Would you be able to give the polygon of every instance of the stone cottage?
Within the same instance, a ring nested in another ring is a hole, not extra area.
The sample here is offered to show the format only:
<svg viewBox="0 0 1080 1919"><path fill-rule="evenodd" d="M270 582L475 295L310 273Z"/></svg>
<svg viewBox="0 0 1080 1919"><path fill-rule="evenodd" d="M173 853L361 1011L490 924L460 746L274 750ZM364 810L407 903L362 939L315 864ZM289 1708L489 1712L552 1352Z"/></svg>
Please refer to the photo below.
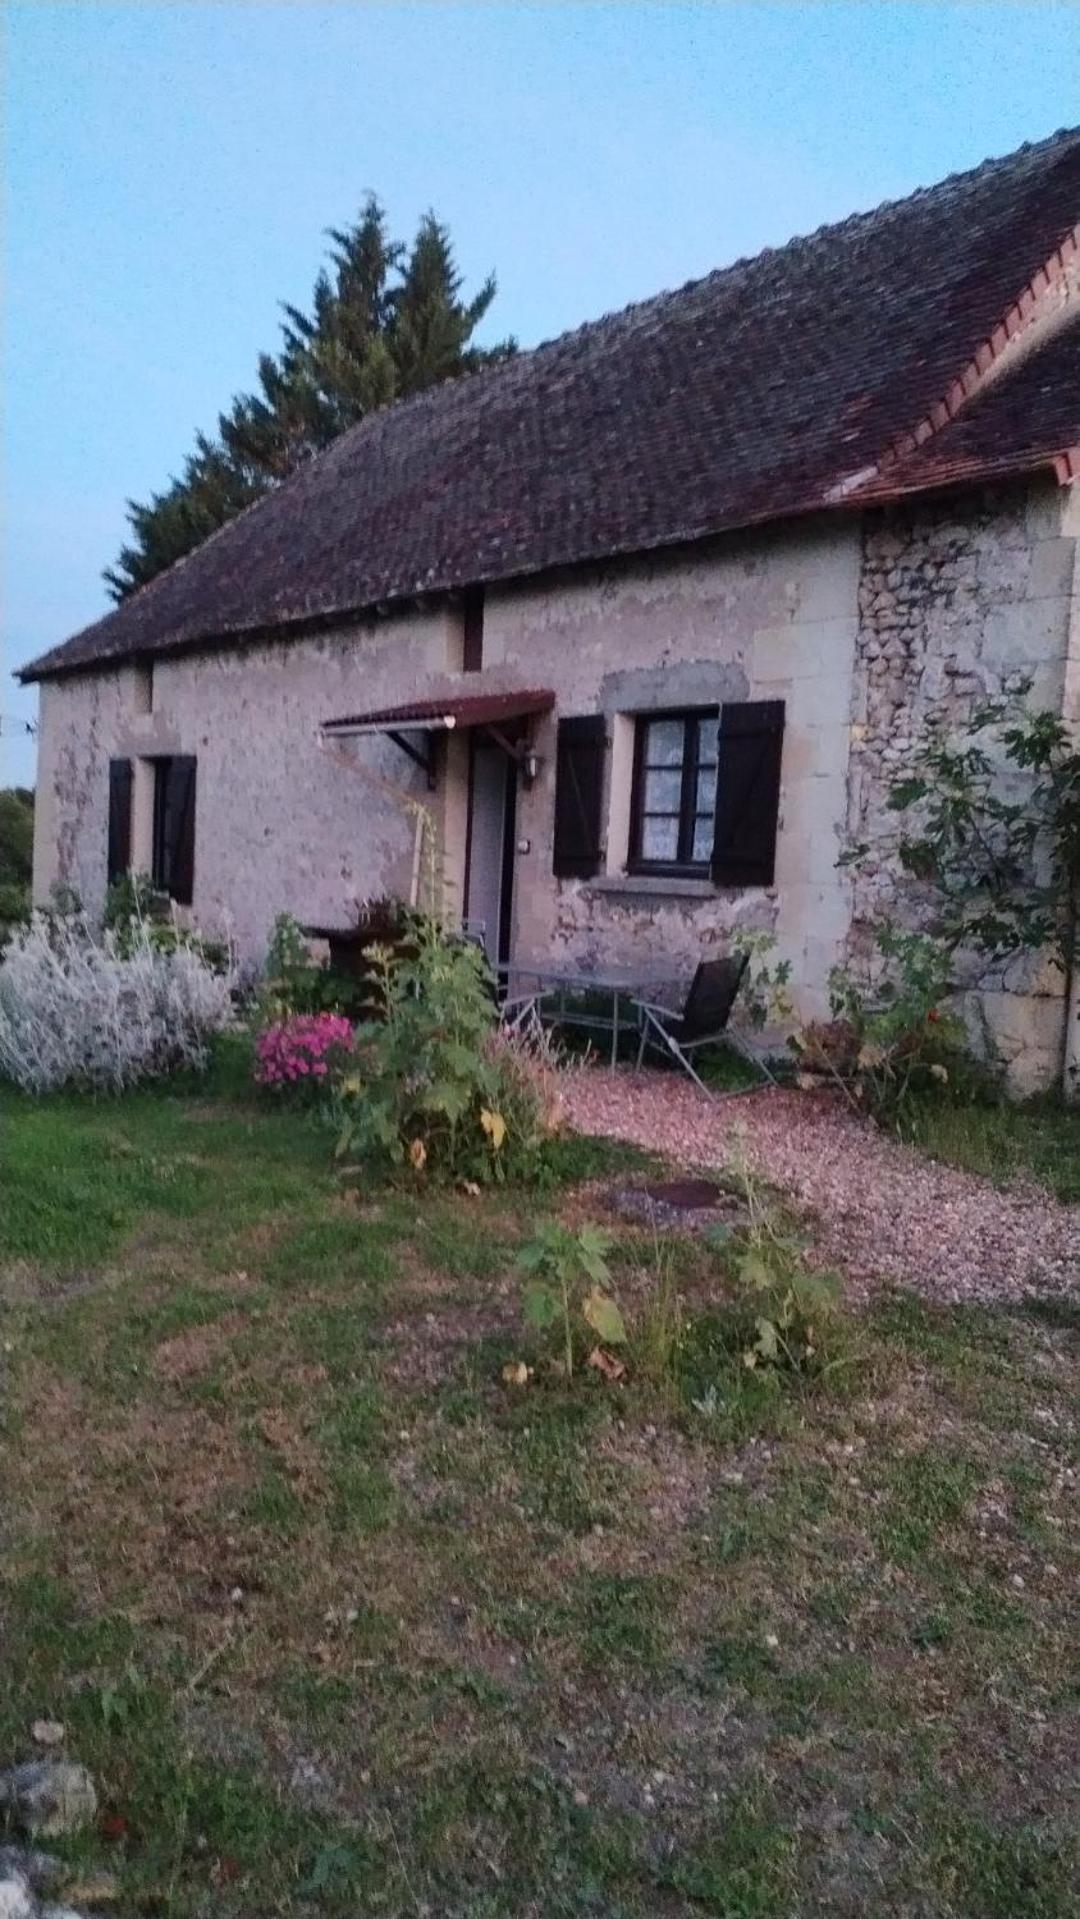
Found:
<svg viewBox="0 0 1080 1919"><path fill-rule="evenodd" d="M507 363L378 412L134 597L24 670L42 686L34 888L40 902L62 881L99 909L111 875L146 870L209 930L226 925L253 960L281 909L310 926L347 928L364 897L416 891L418 804L431 810L440 834L447 911L479 926L494 960L549 959L683 974L743 926L773 930L805 1011L824 1007L829 972L890 897L888 782L928 719L962 722L974 702L1031 677L1034 699L1080 721L1080 130L1065 133L588 325ZM1023 1088L1059 1080L1078 1024L1060 975L1019 975L984 995L985 1018ZM859 883L836 860L852 835L881 847L877 873Z"/></svg>

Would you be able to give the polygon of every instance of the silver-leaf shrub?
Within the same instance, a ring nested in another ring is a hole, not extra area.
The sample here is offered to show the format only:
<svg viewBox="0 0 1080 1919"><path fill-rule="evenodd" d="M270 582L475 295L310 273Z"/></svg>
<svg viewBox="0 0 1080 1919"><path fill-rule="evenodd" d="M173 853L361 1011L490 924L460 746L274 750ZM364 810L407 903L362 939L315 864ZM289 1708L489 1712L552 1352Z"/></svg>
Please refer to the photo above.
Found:
<svg viewBox="0 0 1080 1919"><path fill-rule="evenodd" d="M200 1070L206 1065L209 1039L232 1024L236 976L231 958L211 964L196 935L166 950L155 938L150 924L140 921L127 929L121 943L113 931L96 932L81 914L57 919L40 913L11 939L0 961L0 1074L28 1092L39 1094L70 1085L117 1093L139 1081L185 1067Z"/></svg>

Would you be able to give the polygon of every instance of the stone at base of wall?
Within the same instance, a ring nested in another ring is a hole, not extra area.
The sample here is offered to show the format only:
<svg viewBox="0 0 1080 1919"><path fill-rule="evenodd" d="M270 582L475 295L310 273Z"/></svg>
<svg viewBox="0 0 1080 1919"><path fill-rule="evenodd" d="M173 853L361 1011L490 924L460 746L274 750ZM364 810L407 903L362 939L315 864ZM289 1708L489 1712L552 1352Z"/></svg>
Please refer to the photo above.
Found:
<svg viewBox="0 0 1080 1919"><path fill-rule="evenodd" d="M1060 994L1053 997L985 989L963 996L963 1011L980 1051L1000 1061L1004 1069L1006 1089L1010 1097L1021 1099L1055 1089L1060 1085L1063 1061L1064 1000Z"/></svg>

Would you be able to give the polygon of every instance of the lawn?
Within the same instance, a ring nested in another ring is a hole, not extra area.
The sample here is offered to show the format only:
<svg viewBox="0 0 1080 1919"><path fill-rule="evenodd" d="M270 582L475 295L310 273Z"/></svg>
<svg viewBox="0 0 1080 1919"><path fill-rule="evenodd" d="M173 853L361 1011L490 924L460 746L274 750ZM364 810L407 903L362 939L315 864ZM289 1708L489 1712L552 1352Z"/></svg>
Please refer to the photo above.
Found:
<svg viewBox="0 0 1080 1919"><path fill-rule="evenodd" d="M121 1876L123 1912L176 1915L362 1914L635 1916L1061 1919L1080 1912L1080 1557L1075 1446L1080 1368L1080 1314L1035 1302L1012 1315L935 1310L893 1294L850 1327L838 1369L813 1386L772 1389L734 1355L719 1254L621 1225L613 1265L632 1331L628 1381L503 1383L504 1364L533 1354L521 1329L516 1251L540 1214L606 1219L604 1187L640 1173L618 1149L568 1149L563 1183L545 1194L370 1191L334 1176L325 1135L293 1117L202 1092L98 1102L1 1098L5 1680L0 1706L3 1756L23 1757L34 1718L59 1717L103 1795L100 1827L68 1848Z"/></svg>
<svg viewBox="0 0 1080 1919"><path fill-rule="evenodd" d="M1006 1185L1020 1181L1044 1186L1066 1203L1080 1203L1080 1107L1069 1108L1048 1099L1025 1104L962 1104L931 1100L920 1103L904 1129L921 1149L949 1163Z"/></svg>

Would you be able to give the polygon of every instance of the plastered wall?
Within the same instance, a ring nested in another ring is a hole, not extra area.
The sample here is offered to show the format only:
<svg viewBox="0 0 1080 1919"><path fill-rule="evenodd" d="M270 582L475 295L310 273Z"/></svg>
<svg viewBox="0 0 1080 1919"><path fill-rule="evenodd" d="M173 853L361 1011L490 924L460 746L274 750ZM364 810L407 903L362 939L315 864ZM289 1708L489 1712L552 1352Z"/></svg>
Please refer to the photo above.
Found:
<svg viewBox="0 0 1080 1919"><path fill-rule="evenodd" d="M153 712L140 714L136 669L67 678L43 686L34 895L43 904L57 881L74 887L89 910L100 911L105 893L109 759L183 752L197 755L194 918L208 930L231 929L246 959L261 957L275 915L284 909L309 924L348 924L355 901L386 891L408 894L415 862L415 815L400 797L429 803L424 775L389 741L366 738L328 753L319 745L319 721L407 698L448 666L457 627L447 613L397 619L317 639L215 654L192 654L154 667ZM136 864L148 864L147 811L136 822Z"/></svg>

